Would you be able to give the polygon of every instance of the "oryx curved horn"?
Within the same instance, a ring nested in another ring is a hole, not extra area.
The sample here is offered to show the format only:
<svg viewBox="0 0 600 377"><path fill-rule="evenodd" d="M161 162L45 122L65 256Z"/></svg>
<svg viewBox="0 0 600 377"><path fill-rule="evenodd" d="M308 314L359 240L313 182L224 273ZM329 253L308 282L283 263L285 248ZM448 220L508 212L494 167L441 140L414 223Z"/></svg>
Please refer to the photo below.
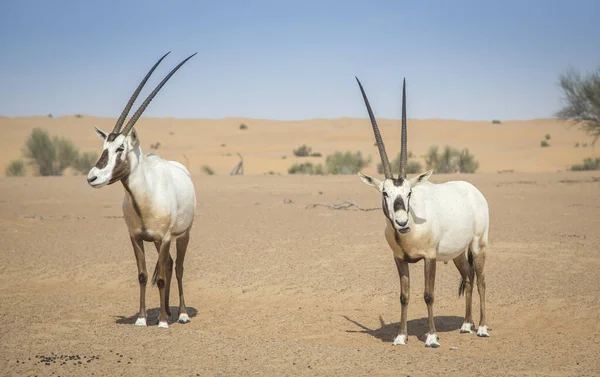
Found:
<svg viewBox="0 0 600 377"><path fill-rule="evenodd" d="M383 168L384 175L386 179L393 178L389 161L387 156L382 138L379 131L378 126L367 97L365 92L359 79L355 76L362 94L371 122L376 141L380 155Z"/></svg>
<svg viewBox="0 0 600 377"><path fill-rule="evenodd" d="M134 93L133 93L125 107L117 121L113 129L112 133L118 133L126 118L132 106L137 98L139 94L154 71L161 62L170 52L168 52L160 58L149 71L144 78L140 83Z"/></svg>
<svg viewBox="0 0 600 377"><path fill-rule="evenodd" d="M198 53L194 53L185 59L174 68L171 71L152 92L144 101L128 122L124 129L120 132L126 136L135 124L150 103L156 95L166 83L179 68L190 59Z"/></svg>
<svg viewBox="0 0 600 377"><path fill-rule="evenodd" d="M401 147L400 170L400 178L406 179L407 154L407 136L406 103L406 84L404 78L403 82L402 105L402 118L401 141Z"/></svg>

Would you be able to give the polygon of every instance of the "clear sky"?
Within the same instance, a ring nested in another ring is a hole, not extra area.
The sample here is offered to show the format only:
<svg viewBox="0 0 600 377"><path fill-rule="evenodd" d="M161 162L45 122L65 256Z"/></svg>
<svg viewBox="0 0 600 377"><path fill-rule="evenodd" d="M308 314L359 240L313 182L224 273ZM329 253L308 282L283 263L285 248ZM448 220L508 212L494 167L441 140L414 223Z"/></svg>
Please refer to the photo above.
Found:
<svg viewBox="0 0 600 377"><path fill-rule="evenodd" d="M199 52L168 83L145 112L144 116L190 118L250 117L286 120L367 116L354 76L360 77L378 118L399 118L402 79L407 77L408 117L473 120L550 118L561 106L557 79L569 66L586 73L600 66L600 1L594 0L476 0L314 1L256 0L252 1L56 0L0 0L0 116L84 114L117 117L140 80L159 57L171 50L140 97L140 102L173 66L193 52Z"/></svg>

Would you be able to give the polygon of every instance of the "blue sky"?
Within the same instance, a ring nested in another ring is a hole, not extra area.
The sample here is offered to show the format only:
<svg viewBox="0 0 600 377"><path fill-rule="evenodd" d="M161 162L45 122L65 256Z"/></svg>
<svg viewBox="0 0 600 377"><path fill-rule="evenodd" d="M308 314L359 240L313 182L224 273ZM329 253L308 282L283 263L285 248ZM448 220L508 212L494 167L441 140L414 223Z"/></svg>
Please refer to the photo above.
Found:
<svg viewBox="0 0 600 377"><path fill-rule="evenodd" d="M378 1L282 1L126 1L62 1L0 0L0 116L84 114L117 117L141 78L159 57L171 50L140 97L140 102L173 66L193 52L199 52L168 83L145 112L144 116L188 118L250 117L289 120L314 118L367 117L354 76L360 77L378 118L399 118L402 77L407 78L408 117L472 120L523 119L552 116L561 105L557 77L570 66L585 73L600 67L599 28L600 1L588 0L555 1L414 0Z"/></svg>

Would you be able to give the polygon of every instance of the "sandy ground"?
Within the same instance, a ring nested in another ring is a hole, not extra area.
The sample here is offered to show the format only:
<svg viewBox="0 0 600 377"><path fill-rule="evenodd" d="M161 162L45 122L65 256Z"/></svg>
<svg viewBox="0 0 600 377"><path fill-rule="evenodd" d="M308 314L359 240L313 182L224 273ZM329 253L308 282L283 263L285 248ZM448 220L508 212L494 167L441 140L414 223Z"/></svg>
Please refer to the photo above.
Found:
<svg viewBox="0 0 600 377"><path fill-rule="evenodd" d="M123 190L119 184L93 191L82 176L0 178L0 287L0 343L0 376L136 376L165 374L183 376L239 375L307 376L322 375L359 376L371 375L418 376L600 376L600 259L598 255L600 240L600 173L497 173L463 176L432 176L434 183L459 178L470 180L486 195L490 205L492 223L486 268L488 320L493 329L488 340L458 333L464 311L464 300L457 297L459 275L452 263L438 266L435 312L442 348L425 349L422 336L426 331L422 262L412 266L408 346L391 346L399 322L399 283L393 259L382 235L384 223L381 212L335 211L324 208L305 208L309 203L336 203L350 198L364 206L378 206L380 197L355 176L300 177L251 175L240 177L194 175L199 205L186 261L185 291L193 322L186 325L172 323L168 330L157 328L158 289L148 288L149 326L143 329L132 324L138 307L137 270L120 207ZM147 261L151 267L156 262L155 250L148 245ZM177 301L172 299L173 323L177 314ZM539 142L542 126L531 142ZM552 171L556 166L549 162L543 166ZM261 147L245 144L246 151ZM504 167L513 167L516 156ZM478 312L477 294L474 309Z"/></svg>

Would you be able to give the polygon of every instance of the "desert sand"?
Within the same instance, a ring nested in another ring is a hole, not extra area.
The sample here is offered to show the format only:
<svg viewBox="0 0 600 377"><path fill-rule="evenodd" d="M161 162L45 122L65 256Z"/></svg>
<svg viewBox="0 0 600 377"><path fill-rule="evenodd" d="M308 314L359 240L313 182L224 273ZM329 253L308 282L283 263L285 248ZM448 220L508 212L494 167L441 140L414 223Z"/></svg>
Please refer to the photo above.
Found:
<svg viewBox="0 0 600 377"><path fill-rule="evenodd" d="M384 220L381 212L306 207L314 203L337 203L350 199L368 208L380 205L380 196L354 176L289 176L285 171L297 160L290 150L305 143L324 156L336 150L360 150L374 159L365 172L374 173L378 155L367 119L312 120L291 122L245 119L199 120L141 119L137 128L146 153L151 143L162 142L157 154L186 163L193 175L199 202L185 265L185 292L192 323L176 324L178 301L172 293L170 329L157 329L159 299L156 287L148 287L149 327L133 326L139 301L136 264L121 211L123 188L117 184L94 191L82 175L0 178L0 287L0 342L0 376L139 376L164 374L184 376L243 375L292 376L304 375L485 376L596 376L600 374L600 260L598 256L600 241L600 172L565 172L570 165L594 154L591 147L574 149L574 143L590 142L580 131L553 120L511 121L500 124L438 120L410 120L408 148L419 157L433 144L469 148L481 164L478 174L432 175L432 182L465 179L477 186L490 202L491 226L487 263L487 311L491 338L459 333L464 313L464 299L457 296L460 275L452 263L438 265L435 312L441 348L424 348L427 310L423 300L423 262L412 265L407 346L391 346L400 320L399 282L392 256L383 236ZM19 150L34 126L45 128L53 135L69 136L80 149L100 151L101 142L91 128L112 129L114 118L64 117L0 118L0 168L21 155ZM399 151L399 121L381 120L382 130L390 156ZM237 151L245 157L245 176L227 176L237 159ZM147 264L153 267L157 256L152 245L147 245ZM545 133L551 133L550 148L539 148ZM217 175L204 175L202 165L212 166ZM473 310L478 313L480 303L475 289ZM248 130L239 130L240 122L248 125Z"/></svg>

